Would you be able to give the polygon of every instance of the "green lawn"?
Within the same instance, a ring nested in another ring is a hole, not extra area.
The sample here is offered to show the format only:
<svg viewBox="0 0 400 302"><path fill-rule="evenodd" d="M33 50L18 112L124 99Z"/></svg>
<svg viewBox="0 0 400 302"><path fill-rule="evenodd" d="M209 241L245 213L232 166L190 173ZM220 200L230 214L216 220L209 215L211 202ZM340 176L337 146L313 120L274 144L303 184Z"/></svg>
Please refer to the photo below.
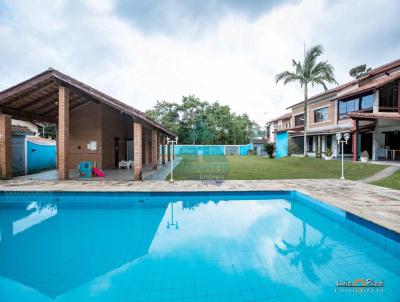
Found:
<svg viewBox="0 0 400 302"><path fill-rule="evenodd" d="M394 174L393 175L386 178L382 179L378 181L372 182L372 184L376 185L390 188L400 190L400 171L399 171Z"/></svg>
<svg viewBox="0 0 400 302"><path fill-rule="evenodd" d="M278 159L270 159L265 157L251 156L196 156L184 155L181 162L174 171L174 178L178 180L191 180L236 179L303 179L340 178L341 172L341 162L336 160L326 161L326 160L311 158L295 158L291 157ZM356 180L365 178L372 175L385 168L385 166L359 163L354 163L350 161L345 161L345 175L346 179Z"/></svg>

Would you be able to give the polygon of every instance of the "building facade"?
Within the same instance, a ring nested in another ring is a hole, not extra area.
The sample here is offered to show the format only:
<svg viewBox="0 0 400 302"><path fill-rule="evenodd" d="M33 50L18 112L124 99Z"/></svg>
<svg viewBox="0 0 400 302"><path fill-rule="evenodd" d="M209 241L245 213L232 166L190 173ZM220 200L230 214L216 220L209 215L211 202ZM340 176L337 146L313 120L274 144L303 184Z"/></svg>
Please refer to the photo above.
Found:
<svg viewBox="0 0 400 302"><path fill-rule="evenodd" d="M12 159L11 119L15 119L38 123L44 122L55 125L56 131L57 161L56 165L59 179L64 180L69 178L69 171L77 168L79 162L89 161L95 163L96 167L104 169L117 168L120 161L125 160L134 160L132 176L134 180L142 180L143 166L150 166L153 170L157 169L161 154L161 164L165 164L166 160L171 158L170 152L166 155L165 150L160 154L160 145L165 146L167 138L175 139L176 135L157 123L140 111L106 94L56 70L51 68L27 80L0 92L0 177L4 179L11 178L13 174Z"/></svg>
<svg viewBox="0 0 400 302"><path fill-rule="evenodd" d="M287 131L288 137L289 153L302 153L304 142L304 126L307 133L306 147L308 156L324 157L328 147L332 150L334 158L342 154L336 139L336 134L347 132L351 134L349 141L344 146L344 156L355 160L359 160L361 153L369 155L369 159L376 160L400 160L400 59L371 70L367 75L359 79L351 81L320 94L311 97L307 102L307 124L304 125L304 101L293 105L289 107L291 118L290 128L284 128L286 116L278 118L273 122L282 125L282 130L276 128L276 132ZM293 152L293 150L300 150L300 152Z"/></svg>

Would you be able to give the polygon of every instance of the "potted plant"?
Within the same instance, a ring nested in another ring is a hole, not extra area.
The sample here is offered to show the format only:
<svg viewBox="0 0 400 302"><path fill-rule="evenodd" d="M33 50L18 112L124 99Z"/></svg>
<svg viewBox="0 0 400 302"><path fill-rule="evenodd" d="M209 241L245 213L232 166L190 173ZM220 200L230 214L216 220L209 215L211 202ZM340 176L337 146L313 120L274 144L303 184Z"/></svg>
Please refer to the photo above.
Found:
<svg viewBox="0 0 400 302"><path fill-rule="evenodd" d="M325 160L331 160L333 155L333 152L331 148L327 148L325 151Z"/></svg>
<svg viewBox="0 0 400 302"><path fill-rule="evenodd" d="M365 151L361 152L360 157L361 162L367 162L369 158L369 154L368 151L364 150Z"/></svg>
<svg viewBox="0 0 400 302"><path fill-rule="evenodd" d="M267 153L270 158L273 158L274 154L276 148L274 143L267 143L265 144L264 145L264 149Z"/></svg>

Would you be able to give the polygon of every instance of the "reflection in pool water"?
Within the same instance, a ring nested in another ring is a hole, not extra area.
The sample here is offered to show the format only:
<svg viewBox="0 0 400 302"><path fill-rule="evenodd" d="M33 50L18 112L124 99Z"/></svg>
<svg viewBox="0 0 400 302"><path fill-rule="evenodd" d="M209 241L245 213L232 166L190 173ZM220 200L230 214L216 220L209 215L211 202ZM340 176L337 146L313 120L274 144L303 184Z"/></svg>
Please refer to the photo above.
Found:
<svg viewBox="0 0 400 302"><path fill-rule="evenodd" d="M149 197L144 200L134 196L110 197L110 202L99 203L91 200L76 202L64 201L33 203L15 201L0 208L0 225L2 237L0 243L0 301L44 301L115 301L190 301L194 300L215 301L249 301L270 299L300 301L310 298L320 300L353 299L354 293L335 293L336 281L367 277L385 281L385 288L378 298L395 301L396 288L400 282L400 260L387 253L323 215L299 202L290 200L290 195L247 195L241 196L170 196ZM363 294L363 300L376 300L378 294L371 295Z"/></svg>

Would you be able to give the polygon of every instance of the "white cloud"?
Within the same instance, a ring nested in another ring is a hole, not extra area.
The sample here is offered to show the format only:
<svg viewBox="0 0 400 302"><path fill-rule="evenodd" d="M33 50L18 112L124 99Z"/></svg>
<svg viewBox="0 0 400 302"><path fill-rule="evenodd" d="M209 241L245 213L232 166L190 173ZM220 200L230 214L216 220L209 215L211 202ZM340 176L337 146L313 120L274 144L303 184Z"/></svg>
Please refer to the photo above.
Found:
<svg viewBox="0 0 400 302"><path fill-rule="evenodd" d="M164 32L146 32L116 14L112 0L103 0L93 5L92 1L82 4L50 0L40 6L34 1L10 2L6 13L2 15L0 23L0 38L3 42L0 51L0 55L5 63L0 69L0 89L5 88L48 67L52 66L126 102L141 110L149 109L158 100L179 101L183 95L194 94L200 98L231 105L236 112L248 112L251 117L259 122L283 112L284 108L302 99L302 91L295 83L287 86L274 84L274 74L290 67L291 58L301 58L303 51L303 41L309 46L321 43L327 48L325 57L336 67L336 73L340 82L348 79L347 73L351 67L363 63L374 66L393 60L400 51L400 42L392 36L397 32L396 14L399 6L395 1L374 2L370 1L343 1L338 2L306 0L276 7L254 20L232 11L221 16L218 22L212 22L198 33L198 23L185 22L185 31L190 33L191 25L196 35L169 35ZM311 90L317 92L322 88Z"/></svg>

